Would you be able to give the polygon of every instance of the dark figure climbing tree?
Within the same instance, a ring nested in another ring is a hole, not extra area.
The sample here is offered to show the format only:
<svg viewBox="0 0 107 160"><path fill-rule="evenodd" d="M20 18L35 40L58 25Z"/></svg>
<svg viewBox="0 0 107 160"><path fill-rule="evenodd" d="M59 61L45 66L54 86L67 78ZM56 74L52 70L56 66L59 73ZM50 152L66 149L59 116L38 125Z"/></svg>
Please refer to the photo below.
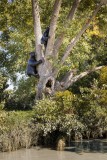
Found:
<svg viewBox="0 0 107 160"><path fill-rule="evenodd" d="M40 19L39 4L39 0L32 0L33 11L34 25L35 41L35 45L37 56L37 60L41 59L41 57L44 57L45 58L45 62L42 64L38 66L38 72L40 77L38 83L37 89L37 93L36 97L37 99L41 99L43 95L43 92L45 95L48 90L48 93L52 95L55 91L60 90L64 90L66 89L78 80L85 76L91 72L101 69L104 66L99 66L87 71L83 72L78 75L74 75L72 69L65 75L61 81L58 81L57 78L59 72L61 67L65 62L69 56L72 52L71 52L74 47L81 37L87 28L89 27L90 23L96 15L102 6L107 4L107 0L100 0L100 2L96 4L96 7L92 14L91 14L86 22L83 26L82 28L77 34L71 41L66 48L61 59L58 59L59 50L63 42L66 29L67 28L69 27L69 23L66 23L72 21L79 5L81 1L82 0L74 0L73 3L64 23L65 30L61 32L59 36L56 39L55 37L57 22L61 6L62 0L55 0L52 15L50 22L49 38L48 41L46 48L44 51L42 50L41 39L42 35ZM59 64L60 67L55 67L54 63L57 62L59 63L56 66ZM48 83L50 84L48 89L47 85Z"/></svg>
<svg viewBox="0 0 107 160"><path fill-rule="evenodd" d="M31 52L30 55L30 57L28 61L27 70L27 75L30 76L38 77L39 76L36 68L37 68L38 65L42 63L42 60L37 61L35 57L35 55L36 57L35 52Z"/></svg>

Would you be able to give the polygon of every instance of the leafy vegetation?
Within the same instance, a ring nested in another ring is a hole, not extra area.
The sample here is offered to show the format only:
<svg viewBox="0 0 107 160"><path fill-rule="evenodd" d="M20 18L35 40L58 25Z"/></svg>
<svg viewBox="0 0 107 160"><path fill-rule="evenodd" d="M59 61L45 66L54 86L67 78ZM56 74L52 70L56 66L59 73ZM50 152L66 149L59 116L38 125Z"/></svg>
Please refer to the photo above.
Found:
<svg viewBox="0 0 107 160"><path fill-rule="evenodd" d="M107 133L107 57L107 28L106 30L107 20L106 16L107 10L107 6L103 6L91 23L90 26L82 36L80 40L73 49L71 54L62 67L58 75L57 80L60 80L67 71L74 68L74 75L91 69L96 66L100 65L104 66L100 71L94 72L78 81L72 86L69 87L68 90L56 92L53 97L45 97L41 100L35 102L35 85L39 82L33 78L29 78L24 75L20 80L17 73L24 74L28 58L28 53L34 49L35 45L33 30L32 8L30 0L21 0L23 1L14 0L13 3L7 3L7 0L2 0L0 3L0 18L1 22L0 29L0 38L1 42L0 51L0 58L1 62L0 67L0 151L10 151L25 147L28 148L32 146L44 144L55 146L56 144L57 138L63 135L68 142L68 136L72 139L79 140L83 138L101 138L106 137ZM62 56L62 54L71 38L73 38L80 30L85 22L87 22L87 15L93 11L93 9L98 1L92 0L83 0L72 22L72 24L70 23L64 38L64 41L59 51L59 60ZM41 21L43 30L49 25L54 0L40 0ZM57 27L57 31L56 35L59 35L64 30L63 23L70 8L72 2L68 0L63 0L62 7ZM7 90L9 78L14 82L14 90ZM55 67L59 68L59 64L55 63Z"/></svg>
<svg viewBox="0 0 107 160"><path fill-rule="evenodd" d="M30 116L31 118L30 112L13 112L15 111L10 112L0 111L0 150L3 151L10 151L18 149L24 147L29 148L31 144L32 138L33 128L34 127L30 125Z"/></svg>
<svg viewBox="0 0 107 160"><path fill-rule="evenodd" d="M5 151L12 150L24 147L30 147L33 145L52 145L52 147L55 147L58 137L62 136L66 138L66 142L68 141L68 137L71 137L71 139L79 140L83 138L102 138L106 136L107 128L107 103L106 99L107 95L107 82L106 80L107 76L106 72L106 68L103 68L97 80L94 80L94 82L90 88L80 86L80 94L75 94L70 91L57 92L54 97L49 98L45 98L42 100L36 102L36 105L33 105L31 111L13 111L9 112L1 110L0 113L0 134L1 138L0 145L0 150Z"/></svg>

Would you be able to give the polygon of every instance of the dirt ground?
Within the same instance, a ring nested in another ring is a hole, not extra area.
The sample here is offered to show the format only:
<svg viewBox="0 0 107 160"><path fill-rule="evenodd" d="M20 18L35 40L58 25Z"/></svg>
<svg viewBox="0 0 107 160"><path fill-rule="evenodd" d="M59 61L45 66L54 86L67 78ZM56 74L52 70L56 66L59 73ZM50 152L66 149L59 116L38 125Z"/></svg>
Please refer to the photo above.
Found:
<svg viewBox="0 0 107 160"><path fill-rule="evenodd" d="M32 148L30 149L22 149L17 151L9 152L0 153L0 160L107 160L107 152L103 153L105 152L100 153L102 152L87 152L89 153L83 152L72 152L68 150L64 151L57 151L49 149L37 148Z"/></svg>

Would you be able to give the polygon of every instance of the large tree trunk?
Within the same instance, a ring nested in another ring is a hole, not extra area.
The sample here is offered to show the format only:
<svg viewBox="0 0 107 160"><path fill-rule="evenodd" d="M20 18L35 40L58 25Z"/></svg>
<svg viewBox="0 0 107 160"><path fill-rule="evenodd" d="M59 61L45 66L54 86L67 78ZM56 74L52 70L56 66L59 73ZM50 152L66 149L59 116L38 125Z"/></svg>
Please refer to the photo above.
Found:
<svg viewBox="0 0 107 160"><path fill-rule="evenodd" d="M55 34L58 17L61 5L62 0L55 0L52 16L50 24L49 38L46 50L45 50L43 54L42 46L43 47L40 42L42 36L40 19L39 10L38 0L32 0L33 17L34 21L34 26L35 40L36 52L37 56L37 60L42 59L40 58L44 57L44 63L40 64L38 68L38 72L40 77L38 81L36 99L40 99L43 98L44 95L53 95L56 91L63 90L67 89L67 88L78 80L82 78L92 72L98 70L102 68L104 66L97 67L91 70L92 71L87 71L74 76L74 70L70 70L60 82L58 80L57 82L57 77L59 70L60 72L60 67L56 69L53 63L53 56L58 62L58 51L63 41L64 37L60 35L59 38L58 37L55 41ZM60 66L62 66L66 60L74 46L75 46L77 42L88 27L90 23L94 16L96 16L97 13L103 4L105 4L105 1L102 0L102 1L96 8L93 12L92 16L90 16L86 24L84 24L84 25L80 32L78 33L67 47L61 60L60 61ZM72 6L67 18L68 21L72 20L79 4L79 2L82 0L74 0L73 6ZM69 26L65 24L65 27Z"/></svg>
<svg viewBox="0 0 107 160"><path fill-rule="evenodd" d="M46 58L43 64L41 64L41 69L39 73L40 76L37 87L37 92L36 99L41 99L44 97L42 96L48 94L51 95L54 93L54 86L55 80L52 70L52 64L48 61L50 60L46 60Z"/></svg>
<svg viewBox="0 0 107 160"><path fill-rule="evenodd" d="M50 94L51 96L54 92L54 87L55 79L52 70L52 64L50 60L49 59L48 55L52 55L53 45L54 45L55 35L56 25L58 17L61 4L62 0L55 0L54 9L53 7L53 12L50 25L50 29L49 36L50 36L45 53L43 53L42 48L42 46L40 42L42 36L41 31L40 17L39 12L39 7L38 0L32 0L33 15L34 23L35 40L36 52L37 56L37 60L41 59L41 58L43 55L45 60L38 68L38 72L40 77L38 82L37 89L36 99L40 99L44 96L42 95Z"/></svg>

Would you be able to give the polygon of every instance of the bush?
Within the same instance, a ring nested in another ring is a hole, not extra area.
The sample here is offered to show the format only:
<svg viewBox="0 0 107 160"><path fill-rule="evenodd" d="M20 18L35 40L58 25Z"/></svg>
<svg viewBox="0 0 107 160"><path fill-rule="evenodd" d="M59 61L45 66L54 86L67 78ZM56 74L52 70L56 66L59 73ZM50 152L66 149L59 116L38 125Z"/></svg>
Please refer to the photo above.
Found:
<svg viewBox="0 0 107 160"><path fill-rule="evenodd" d="M107 99L106 101L107 94L106 90L105 90L102 88L98 88L98 84L97 83L93 83L95 84L91 87L93 88L81 88L81 95L77 96L76 108L78 116L79 116L79 121L81 121L84 125L86 129L85 134L86 132L85 136L88 138L94 138L103 137L103 134L106 132L107 128Z"/></svg>
<svg viewBox="0 0 107 160"><path fill-rule="evenodd" d="M51 135L56 136L56 137L53 137L53 139L56 138L55 139L59 138L57 136L62 136L59 134L61 134L67 137L67 136L72 134L77 135L75 134L82 133L84 130L84 125L78 120L78 116L76 114L75 110L73 106L74 96L71 92L67 91L65 92L61 92L57 93L53 99L45 99L38 101L35 107L34 108L35 115L34 118L34 122L39 125L39 130L41 130L41 132L42 136L46 137L46 138L50 136L51 139L52 139ZM57 131L57 134L55 135L52 133L56 133Z"/></svg>
<svg viewBox="0 0 107 160"><path fill-rule="evenodd" d="M0 111L0 150L3 151L9 151L14 150L25 147L28 148L32 145L33 138L33 134L36 132L33 128L33 123L31 123L31 120L33 112L24 112L18 111L20 112L13 112L15 111L10 112Z"/></svg>

